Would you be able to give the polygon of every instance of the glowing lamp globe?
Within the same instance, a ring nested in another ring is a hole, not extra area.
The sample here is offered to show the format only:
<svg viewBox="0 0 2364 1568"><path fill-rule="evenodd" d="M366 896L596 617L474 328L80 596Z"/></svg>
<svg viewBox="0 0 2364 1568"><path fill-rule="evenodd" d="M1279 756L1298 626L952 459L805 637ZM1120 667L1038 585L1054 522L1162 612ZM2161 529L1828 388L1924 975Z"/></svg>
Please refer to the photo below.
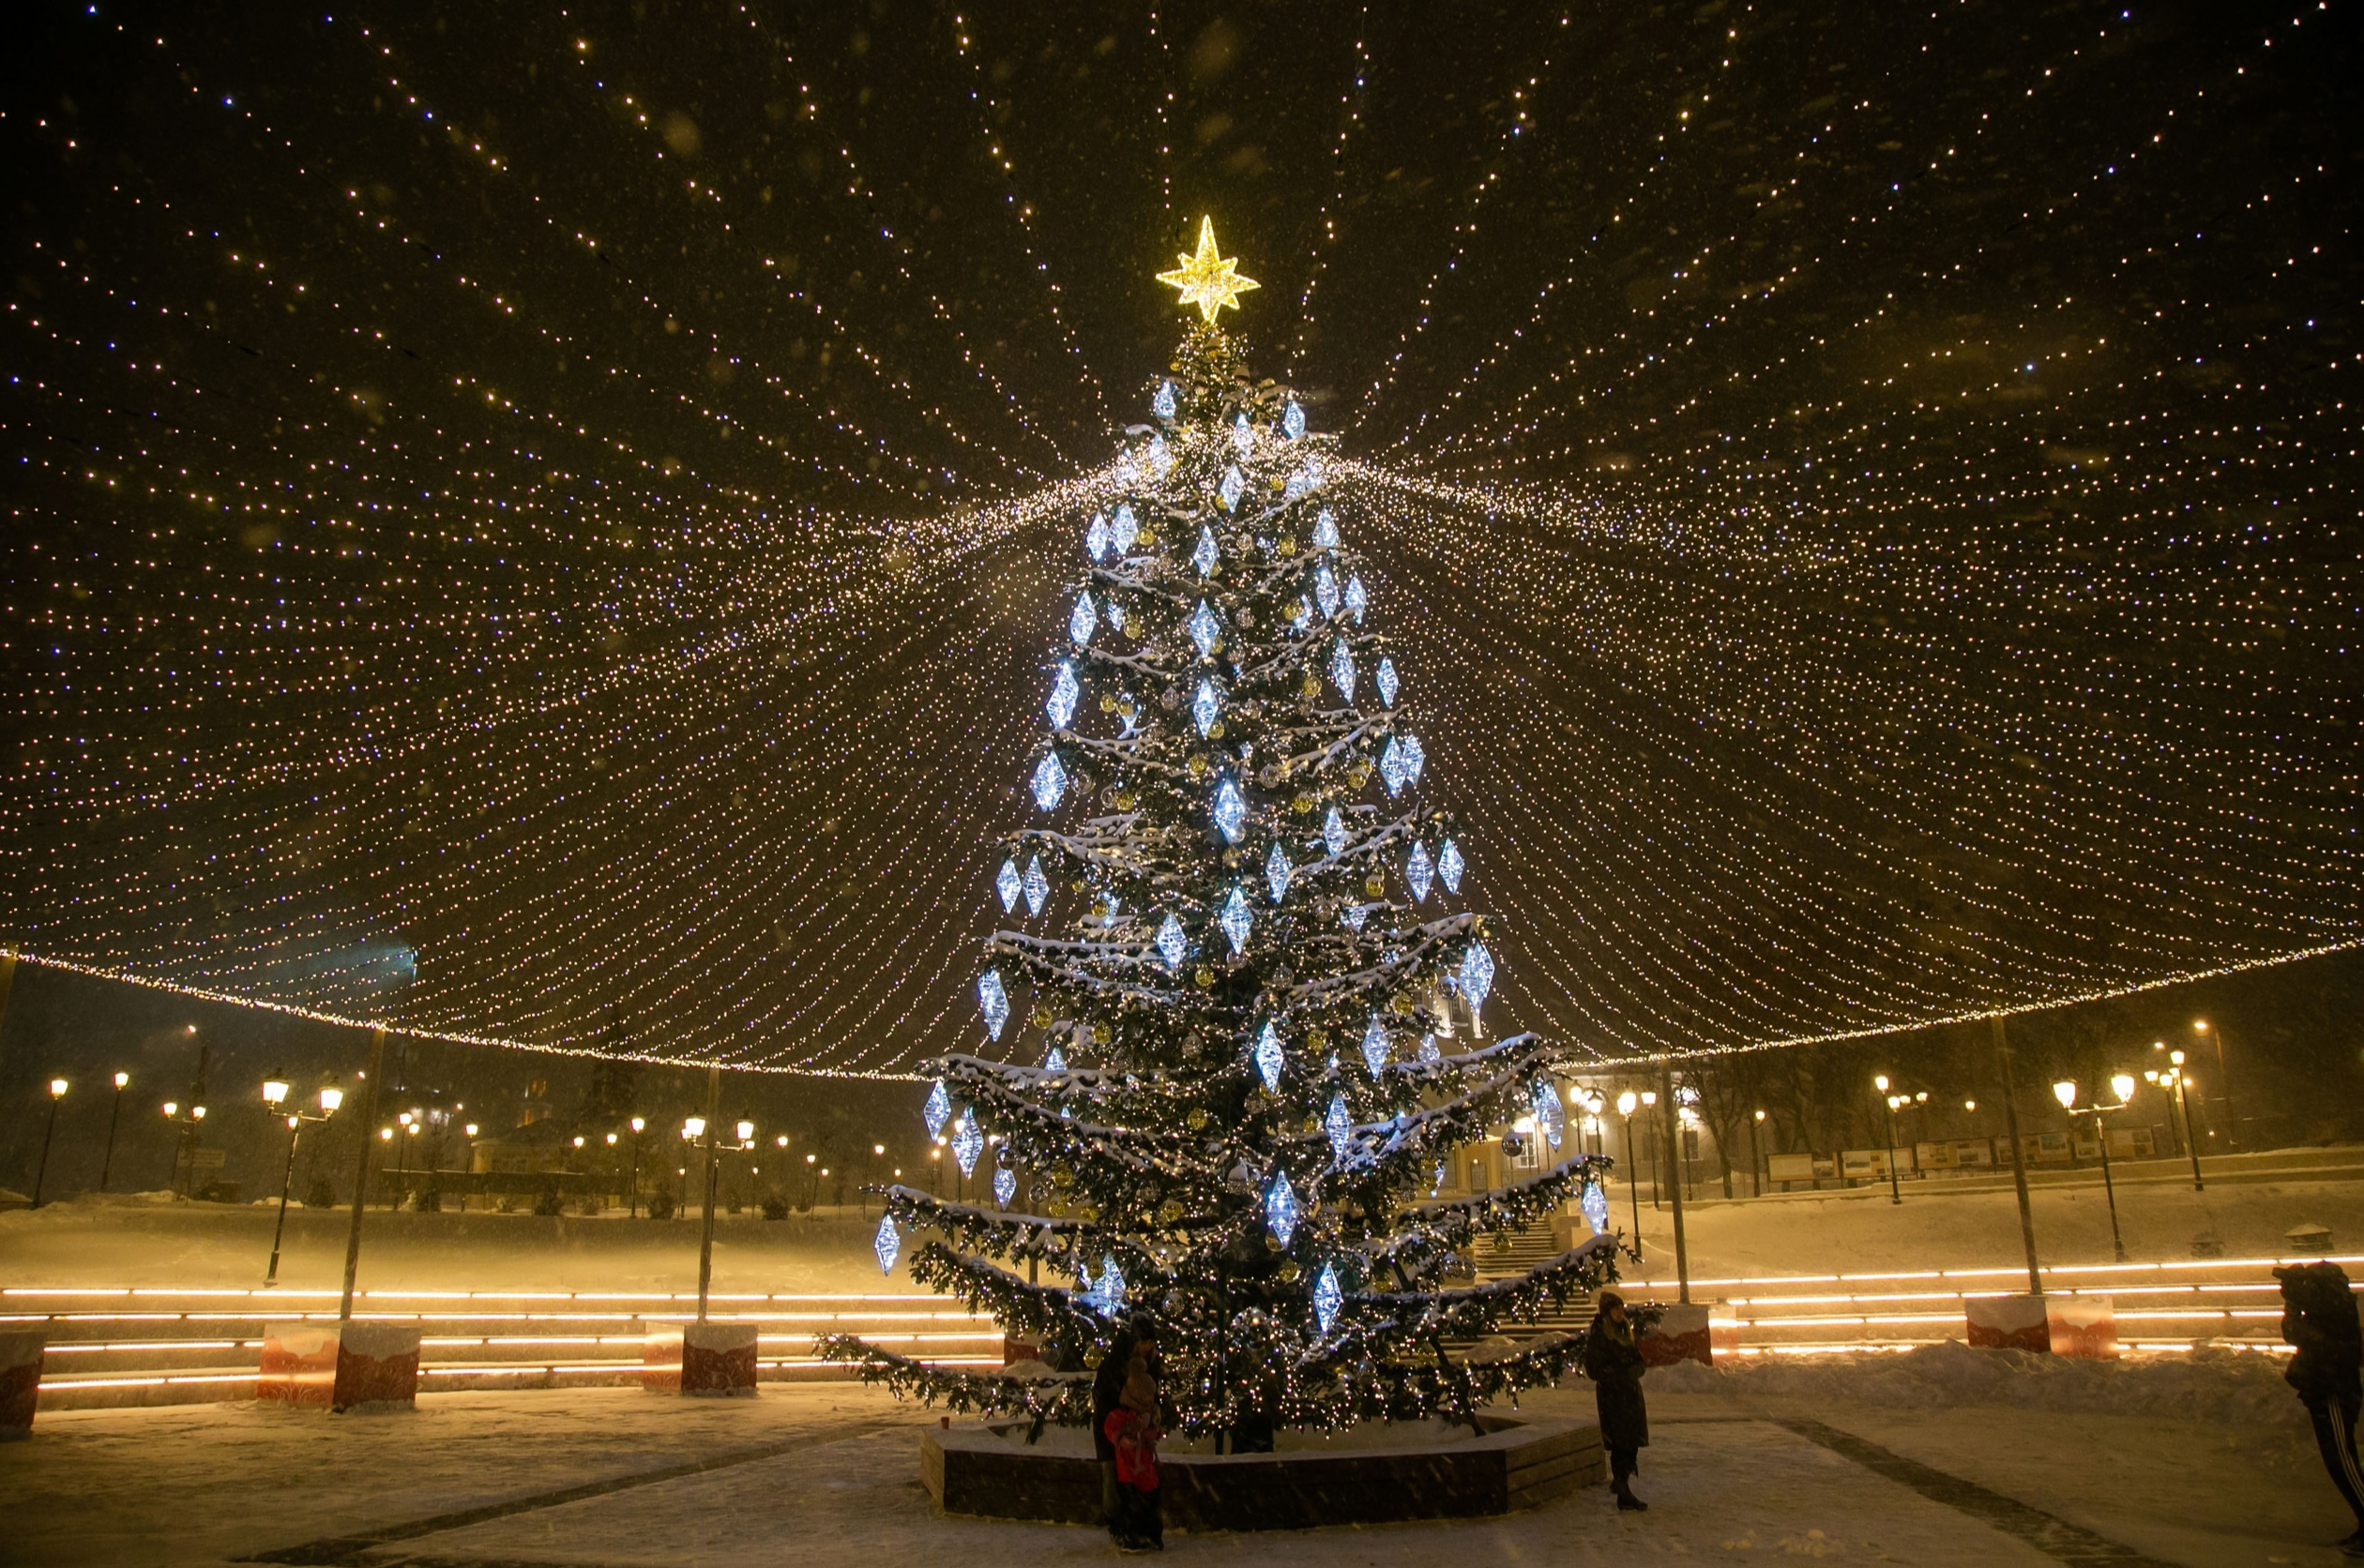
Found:
<svg viewBox="0 0 2364 1568"><path fill-rule="evenodd" d="M169 1118L177 1115L179 1108L177 1102L165 1102L162 1107L163 1113Z"/></svg>
<svg viewBox="0 0 2364 1568"><path fill-rule="evenodd" d="M1875 1076L1874 1081L1875 1089L1885 1093L1889 1088L1889 1078L1885 1074Z"/></svg>
<svg viewBox="0 0 2364 1568"><path fill-rule="evenodd" d="M1630 1090L1620 1093L1615 1105L1622 1115L1629 1117L1636 1108L1639 1102L1635 1093Z"/></svg>
<svg viewBox="0 0 2364 1568"><path fill-rule="evenodd" d="M472 1138L477 1135L479 1125L476 1123L465 1123L464 1132L466 1136Z"/></svg>
<svg viewBox="0 0 2364 1568"><path fill-rule="evenodd" d="M285 1100L290 1085L284 1079L274 1078L265 1081L262 1086L262 1095L268 1106L277 1107Z"/></svg>
<svg viewBox="0 0 2364 1568"><path fill-rule="evenodd" d="M330 1085L320 1090L318 1097L320 1108L324 1115L329 1115L335 1113L341 1106L344 1095L342 1089Z"/></svg>
<svg viewBox="0 0 2364 1568"><path fill-rule="evenodd" d="M2064 1108L2073 1108L2077 1096L2077 1086L2073 1081L2062 1080L2052 1085L2054 1094Z"/></svg>
<svg viewBox="0 0 2364 1568"><path fill-rule="evenodd" d="M605 1141L608 1146L613 1147L618 1142L618 1135L613 1132L605 1134Z"/></svg>
<svg viewBox="0 0 2364 1568"><path fill-rule="evenodd" d="M2129 1101L2134 1091L2136 1081L2130 1074L2122 1073L2113 1076L2111 1081L2112 1089L2121 1102Z"/></svg>
<svg viewBox="0 0 2364 1568"><path fill-rule="evenodd" d="M735 1126L736 1135L741 1142L751 1142L756 1125L750 1120L740 1120Z"/></svg>
<svg viewBox="0 0 2364 1568"><path fill-rule="evenodd" d="M645 1119L637 1116L630 1119L629 1124L630 1128L635 1134L640 1134L645 1127Z"/></svg>
<svg viewBox="0 0 2364 1568"><path fill-rule="evenodd" d="M195 1105L190 1108L190 1115L197 1120L203 1120L206 1114L206 1108L202 1105Z"/></svg>
<svg viewBox="0 0 2364 1568"><path fill-rule="evenodd" d="M114 1076L114 1084L116 1089L120 1090L128 1086L129 1076L127 1072L118 1071Z"/></svg>
<svg viewBox="0 0 2364 1568"><path fill-rule="evenodd" d="M685 1120L682 1129L682 1135L685 1139L694 1139L704 1135L706 1125L705 1119L693 1116Z"/></svg>

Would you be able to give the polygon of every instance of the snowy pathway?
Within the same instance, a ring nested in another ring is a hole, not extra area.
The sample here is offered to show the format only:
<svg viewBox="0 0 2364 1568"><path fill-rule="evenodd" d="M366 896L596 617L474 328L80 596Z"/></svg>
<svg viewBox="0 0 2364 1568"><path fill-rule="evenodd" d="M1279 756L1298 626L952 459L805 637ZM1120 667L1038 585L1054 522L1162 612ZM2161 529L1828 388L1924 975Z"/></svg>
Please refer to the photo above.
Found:
<svg viewBox="0 0 2364 1568"><path fill-rule="evenodd" d="M747 1402L682 1401L621 1389L434 1395L415 1415L347 1419L235 1405L44 1415L37 1440L0 1455L0 1505L11 1564L220 1563L232 1560L477 1567L792 1562L815 1568L872 1568L897 1561L1046 1565L1108 1560L1106 1538L1090 1530L954 1519L936 1515L917 1478L914 1411L857 1388L786 1386ZM1656 1433L1639 1485L1655 1506L1645 1516L1616 1516L1602 1487L1504 1520L1172 1540L1169 1555L1206 1561L1433 1566L1446 1553L1512 1563L1617 1563L1683 1557L1741 1562L1812 1558L1940 1565L2327 1564L2341 1518L2327 1485L2287 1462L2263 1463L2188 1423L1986 1408L1920 1411L1780 1402L1748 1408L1720 1395L1671 1394L1653 1399ZM1526 1402L1539 1411L1584 1409L1585 1394L1575 1389Z"/></svg>

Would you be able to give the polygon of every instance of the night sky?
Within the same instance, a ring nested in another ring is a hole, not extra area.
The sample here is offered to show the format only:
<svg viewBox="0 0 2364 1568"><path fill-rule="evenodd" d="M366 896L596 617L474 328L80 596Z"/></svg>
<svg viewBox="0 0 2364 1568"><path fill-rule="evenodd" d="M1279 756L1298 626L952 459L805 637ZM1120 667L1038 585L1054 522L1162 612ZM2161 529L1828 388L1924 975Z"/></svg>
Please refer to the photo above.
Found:
<svg viewBox="0 0 2364 1568"><path fill-rule="evenodd" d="M2356 852L2358 251L2353 7L1710 4L1670 7L1029 6L980 16L914 5L23 7L7 59L0 459L7 460L0 939L40 959L451 1039L872 1074L983 1042L973 998L1001 837L1034 809L1021 789L1093 497L1186 323L1157 281L1207 217L1258 289L1228 321L1353 460L1334 482L1431 758L1422 791L1471 822L1469 898L1499 929L1501 1018L1604 1058L1826 1038L2100 995L2356 942L2364 928Z"/></svg>

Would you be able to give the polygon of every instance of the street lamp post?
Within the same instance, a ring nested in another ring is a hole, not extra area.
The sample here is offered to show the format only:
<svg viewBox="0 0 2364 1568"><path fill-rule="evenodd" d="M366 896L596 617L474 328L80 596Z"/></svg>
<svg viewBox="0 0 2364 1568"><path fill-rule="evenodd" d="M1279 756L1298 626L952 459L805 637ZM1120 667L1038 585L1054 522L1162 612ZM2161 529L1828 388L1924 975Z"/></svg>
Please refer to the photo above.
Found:
<svg viewBox="0 0 2364 1568"><path fill-rule="evenodd" d="M1761 1197L1764 1177L1763 1157L1760 1147L1760 1130L1766 1118L1766 1112L1761 1108L1756 1108L1750 1124L1751 1161L1751 1185L1752 1197Z"/></svg>
<svg viewBox="0 0 2364 1568"><path fill-rule="evenodd" d="M2213 1038L2219 1063L2220 1096L2223 1102L2228 1143L2231 1150L2243 1147L2225 1056L2226 1046L2220 1022L2213 1025L2205 1018L2193 1020L2192 1028L2195 1033Z"/></svg>
<svg viewBox="0 0 2364 1568"><path fill-rule="evenodd" d="M645 1119L635 1115L629 1123L631 1136L628 1185L629 1190L628 1217L636 1218L638 1199L637 1181L637 1169L642 1134L645 1126Z"/></svg>
<svg viewBox="0 0 2364 1568"><path fill-rule="evenodd" d="M1633 1233L1632 1251L1637 1264L1642 1259L1642 1233L1639 1214L1639 1160L1635 1151L1631 1118L1640 1102L1632 1090L1625 1090L1618 1096L1615 1104L1623 1121L1624 1145L1627 1157L1632 1168L1629 1172L1628 1182L1632 1210Z"/></svg>
<svg viewBox="0 0 2364 1568"><path fill-rule="evenodd" d="M274 1287L281 1255L284 1226L301 1123L307 1121L326 1121L340 1106L343 1096L341 1089L331 1085L321 1088L318 1094L319 1115L311 1117L299 1111L286 1115L289 1137L281 1194L265 1286ZM277 1112L288 1093L289 1085L282 1076L275 1075L264 1083L262 1091L265 1104Z"/></svg>
<svg viewBox="0 0 2364 1568"><path fill-rule="evenodd" d="M1653 1200L1654 1210L1662 1206L1664 1182L1661 1129L1656 1125L1655 1119L1644 1116L1644 1125L1651 1153ZM1644 1090L1640 1095L1640 1104L1646 1110L1655 1108L1659 1098L1657 1091Z"/></svg>
<svg viewBox="0 0 2364 1568"><path fill-rule="evenodd" d="M2185 1053L2179 1049L2170 1052L2171 1075L2177 1102L2182 1113L2184 1138L2192 1169L2195 1192L2205 1190L2195 1130L2191 1119L2189 1098L2189 1086L2184 1069Z"/></svg>
<svg viewBox="0 0 2364 1568"><path fill-rule="evenodd" d="M874 1143L872 1149L873 1161L883 1157L886 1152L883 1143ZM867 1222L867 1200L869 1186L865 1184L862 1194L862 1219Z"/></svg>
<svg viewBox="0 0 2364 1568"><path fill-rule="evenodd" d="M32 1207L37 1209L42 1205L42 1195L46 1172L46 1165L52 1147L58 1107L68 1088L68 1080L60 1077L50 1079L48 1085L51 1100L44 1138L32 1200Z"/></svg>
<svg viewBox="0 0 2364 1568"><path fill-rule="evenodd" d="M118 1070L113 1077L114 1093L99 1190L102 1194L109 1190L113 1153L115 1144L123 1093L129 1083L129 1074Z"/></svg>
<svg viewBox="0 0 2364 1568"><path fill-rule="evenodd" d="M1895 1111L1899 1098L1888 1093L1890 1080L1886 1075L1877 1075L1874 1079L1875 1088L1885 1096L1887 1152L1887 1167L1891 1188L1891 1200L1893 1205L1901 1205L1901 1187L1897 1168L1895 1124Z"/></svg>

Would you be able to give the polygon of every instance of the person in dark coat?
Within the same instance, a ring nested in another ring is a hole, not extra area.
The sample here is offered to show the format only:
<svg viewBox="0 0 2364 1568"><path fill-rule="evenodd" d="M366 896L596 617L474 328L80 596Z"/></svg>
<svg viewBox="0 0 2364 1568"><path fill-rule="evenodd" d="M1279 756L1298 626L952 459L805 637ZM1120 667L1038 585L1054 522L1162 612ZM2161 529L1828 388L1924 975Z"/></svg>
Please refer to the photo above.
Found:
<svg viewBox="0 0 2364 1568"><path fill-rule="evenodd" d="M1099 1466L1104 1520L1115 1533L1120 1515L1116 1454L1106 1428L1110 1415L1123 1407L1123 1393L1137 1349L1148 1350L1148 1370L1153 1379L1159 1374L1156 1353L1157 1329L1147 1318L1136 1318L1117 1328L1095 1374L1092 1403L1092 1426L1096 1455Z"/></svg>
<svg viewBox="0 0 2364 1568"><path fill-rule="evenodd" d="M2326 1263L2275 1268L2285 1309L2281 1327L2281 1337L2297 1350L2284 1375L2308 1410L2326 1470L2357 1519L2358 1530L2338 1544L2348 1556L2364 1558L2364 1469L2356 1455L2356 1431L2364 1388L2359 1380L2359 1365L2364 1363L2364 1331L2347 1275L2336 1264Z"/></svg>
<svg viewBox="0 0 2364 1568"><path fill-rule="evenodd" d="M1644 1511L1648 1505L1632 1494L1629 1482L1638 1470L1638 1448L1649 1445L1646 1409L1641 1384L1646 1367L1635 1342L1635 1331L1620 1295L1605 1290L1597 1297L1597 1311L1583 1351L1583 1370L1595 1382L1601 1440L1610 1458L1613 1489L1619 1511Z"/></svg>

